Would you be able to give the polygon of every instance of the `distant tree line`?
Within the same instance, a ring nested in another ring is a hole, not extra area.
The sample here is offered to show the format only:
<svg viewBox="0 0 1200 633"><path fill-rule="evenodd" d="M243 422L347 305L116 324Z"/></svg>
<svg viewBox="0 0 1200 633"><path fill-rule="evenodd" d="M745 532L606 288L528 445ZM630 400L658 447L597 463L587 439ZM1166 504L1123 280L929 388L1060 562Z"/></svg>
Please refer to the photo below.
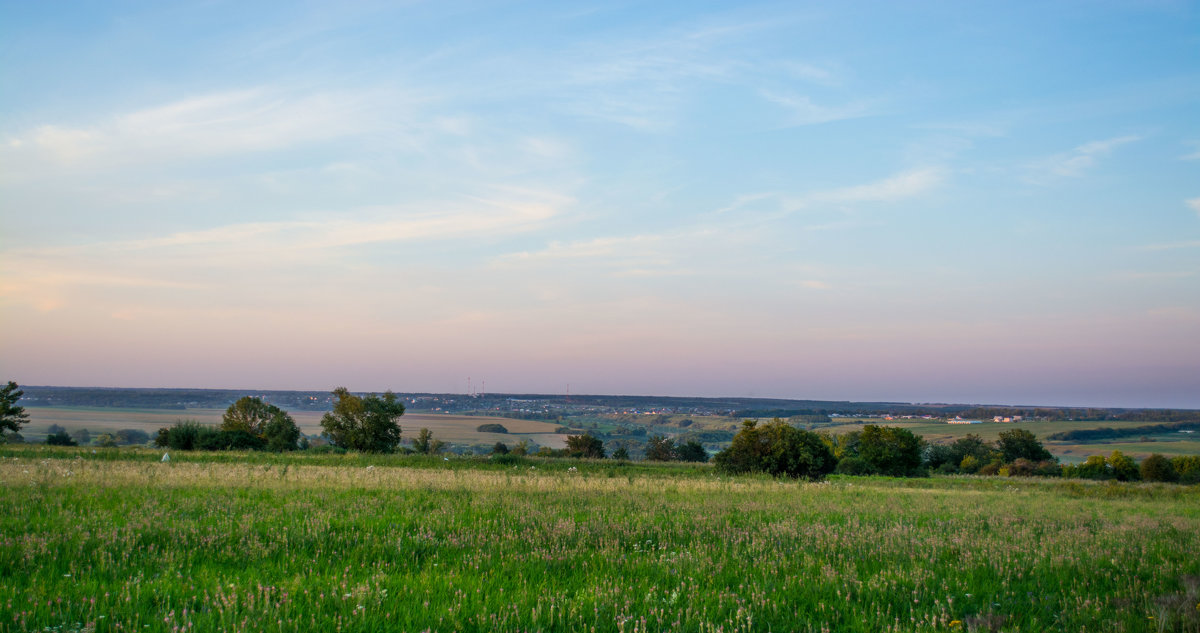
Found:
<svg viewBox="0 0 1200 633"><path fill-rule="evenodd" d="M1106 439L1111 439L1176 432L1187 430L1200 430L1200 420L1195 421L1182 421L1163 424L1145 425L1136 427L1116 428L1105 427L1090 429L1080 429L1060 432L1048 435L1047 440L1083 442Z"/></svg>

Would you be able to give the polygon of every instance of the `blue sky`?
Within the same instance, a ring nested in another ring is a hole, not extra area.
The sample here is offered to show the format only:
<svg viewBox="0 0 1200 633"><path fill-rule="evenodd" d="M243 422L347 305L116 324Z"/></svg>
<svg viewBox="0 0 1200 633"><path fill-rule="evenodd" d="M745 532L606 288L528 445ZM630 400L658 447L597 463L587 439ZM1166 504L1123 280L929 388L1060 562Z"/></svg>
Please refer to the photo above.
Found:
<svg viewBox="0 0 1200 633"><path fill-rule="evenodd" d="M762 396L830 399L1200 407L1200 4L1194 2L918 3L248 3L218 2L57 4L0 2L0 372L24 384L465 391L467 376L497 391Z"/></svg>

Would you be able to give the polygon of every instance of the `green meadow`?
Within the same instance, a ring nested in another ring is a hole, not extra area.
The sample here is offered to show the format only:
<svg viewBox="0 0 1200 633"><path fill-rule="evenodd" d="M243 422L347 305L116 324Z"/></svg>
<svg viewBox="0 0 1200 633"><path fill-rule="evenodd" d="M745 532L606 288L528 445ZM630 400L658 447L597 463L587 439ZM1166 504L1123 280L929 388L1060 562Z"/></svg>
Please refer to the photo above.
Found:
<svg viewBox="0 0 1200 633"><path fill-rule="evenodd" d="M480 460L354 455L313 457L181 454L164 464L150 450L5 447L0 456L0 629L6 631L923 631L1200 631L1200 486L962 477L917 479L837 478L821 483L717 475L707 466L662 467L568 460L515 460L501 465Z"/></svg>

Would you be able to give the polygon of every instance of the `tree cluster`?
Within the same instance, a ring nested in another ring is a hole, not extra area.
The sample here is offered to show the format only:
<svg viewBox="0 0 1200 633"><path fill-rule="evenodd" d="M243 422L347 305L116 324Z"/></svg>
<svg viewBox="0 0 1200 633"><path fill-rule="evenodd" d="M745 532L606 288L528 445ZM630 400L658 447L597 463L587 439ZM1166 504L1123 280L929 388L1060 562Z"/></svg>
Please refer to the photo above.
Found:
<svg viewBox="0 0 1200 633"><path fill-rule="evenodd" d="M321 424L325 434L333 445L350 450L375 453L392 453L400 443L401 431L398 421L405 411L404 405L393 392L388 391L382 397L373 395L362 397L352 394L343 386L332 391L335 397L333 410L322 417Z"/></svg>
<svg viewBox="0 0 1200 633"><path fill-rule="evenodd" d="M761 426L754 421L746 420L728 448L718 453L714 459L717 469L730 474L759 472L777 476L815 480L820 479L834 470L837 461L829 445L813 432L802 430L777 419Z"/></svg>

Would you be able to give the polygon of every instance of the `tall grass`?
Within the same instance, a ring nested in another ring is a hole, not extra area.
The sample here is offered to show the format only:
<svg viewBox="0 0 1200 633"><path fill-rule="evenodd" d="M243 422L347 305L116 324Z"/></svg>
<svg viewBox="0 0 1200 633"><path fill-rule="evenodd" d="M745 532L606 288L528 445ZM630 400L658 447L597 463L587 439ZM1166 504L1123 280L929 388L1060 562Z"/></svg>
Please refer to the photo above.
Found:
<svg viewBox="0 0 1200 633"><path fill-rule="evenodd" d="M1200 491L1192 487L946 478L912 481L846 478L820 484L718 476L708 469L622 471L600 463L522 464L500 467L426 459L415 461L336 456L232 462L202 459L164 463L82 452L8 453L0 464L0 631L187 631L670 631L1199 630Z"/></svg>

